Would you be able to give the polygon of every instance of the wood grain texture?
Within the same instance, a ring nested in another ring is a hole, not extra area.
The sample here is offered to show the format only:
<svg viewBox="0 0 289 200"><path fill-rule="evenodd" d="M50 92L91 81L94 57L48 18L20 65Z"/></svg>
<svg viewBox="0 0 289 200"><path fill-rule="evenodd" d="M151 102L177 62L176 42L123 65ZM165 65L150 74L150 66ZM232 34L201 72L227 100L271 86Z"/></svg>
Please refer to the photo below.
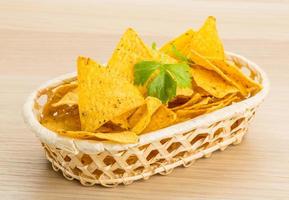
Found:
<svg viewBox="0 0 289 200"><path fill-rule="evenodd" d="M289 107L289 1L260 0L230 1L226 0L212 1L152 1L135 1L131 0L117 1L75 1L63 0L42 1L0 1L0 159L0 199L27 199L31 200L54 199L159 199L169 200L174 199L289 199L289 135L288 131ZM39 142L32 132L26 128L21 116L22 104L29 93L41 83L54 77L74 70L76 57L80 55L90 56L104 62L108 59L118 39L126 27L133 26L148 43L155 41L160 44L190 27L198 27L209 14L217 17L221 36L227 50L243 55L259 64L268 74L271 81L271 91L266 101L260 108L247 136L241 145L231 147L223 152L217 152L209 159L202 159L190 168L178 168L170 176L155 176L147 181L140 181L126 187L122 186L111 189L100 187L83 187L76 181L66 181L60 173L55 173L44 156Z"/></svg>

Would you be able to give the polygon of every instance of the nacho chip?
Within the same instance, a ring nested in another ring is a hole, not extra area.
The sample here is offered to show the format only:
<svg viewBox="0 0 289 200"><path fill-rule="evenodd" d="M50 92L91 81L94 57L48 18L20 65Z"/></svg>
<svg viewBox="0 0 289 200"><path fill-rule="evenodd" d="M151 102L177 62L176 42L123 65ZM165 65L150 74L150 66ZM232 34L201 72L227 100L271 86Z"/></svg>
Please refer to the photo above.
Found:
<svg viewBox="0 0 289 200"><path fill-rule="evenodd" d="M195 103L185 107L180 110L186 109L184 110L190 110L197 109L203 106L208 105L212 98L210 97L206 97L204 98L199 101Z"/></svg>
<svg viewBox="0 0 289 200"><path fill-rule="evenodd" d="M115 133L97 133L85 131L59 131L59 134L68 137L70 137L78 139L97 140L104 141L114 142L126 144L132 143L136 143L138 141L138 137L135 133L130 131L126 131Z"/></svg>
<svg viewBox="0 0 289 200"><path fill-rule="evenodd" d="M178 60L163 52L158 50L152 49L151 52L152 56L152 60L158 61L163 63L167 63L171 64L178 63Z"/></svg>
<svg viewBox="0 0 289 200"><path fill-rule="evenodd" d="M179 36L171 41L165 44L160 50L160 51L165 53L171 56L172 57L177 58L172 49L174 45L178 51L184 55L187 55L189 51L190 45L188 45L192 40L195 34L195 32L191 29L189 29L189 30Z"/></svg>
<svg viewBox="0 0 289 200"><path fill-rule="evenodd" d="M126 78L128 81L133 82L134 80L134 65L138 62L144 60L151 60L152 56L151 52L141 39L133 29L130 28L126 30L126 31L123 35L118 44L113 54L108 63L109 68L120 76Z"/></svg>
<svg viewBox="0 0 289 200"><path fill-rule="evenodd" d="M52 108L52 105L57 102L67 93L73 90L77 87L77 85L76 81L73 81L69 83L65 83L54 88L47 92L48 94L47 101L43 109L42 114L45 115L49 115L57 110L57 108Z"/></svg>
<svg viewBox="0 0 289 200"><path fill-rule="evenodd" d="M262 86L258 83L253 80L249 77L247 76L235 65L233 63L231 64L222 60L213 60L212 63L214 64L233 81L234 81L235 85L240 91L243 96L247 96L249 95L251 90L257 92L262 89Z"/></svg>
<svg viewBox="0 0 289 200"><path fill-rule="evenodd" d="M136 87L123 78L116 76L116 74L110 72L110 69L102 67L90 59L79 57L78 62L78 79L79 83L78 90L79 99L78 103L82 130L87 131L94 131L98 128L103 124L112 119L126 112L143 104L144 100L140 93L136 88Z"/></svg>
<svg viewBox="0 0 289 200"><path fill-rule="evenodd" d="M192 76L197 85L215 97L220 98L222 98L228 94L233 93L238 91L235 87L227 82L215 72L210 70L208 70L198 66L192 66Z"/></svg>
<svg viewBox="0 0 289 200"><path fill-rule="evenodd" d="M171 110L165 106L163 105L161 105L152 116L150 122L143 132L145 133L148 132L161 129L169 126L173 124L176 120L176 114Z"/></svg>
<svg viewBox="0 0 289 200"><path fill-rule="evenodd" d="M145 100L145 104L138 108L136 112L129 118L129 124L131 128L131 130L137 134L138 134L142 133L145 128L147 127L151 120L151 117L154 113L162 104L160 100L157 98L148 96Z"/></svg>
<svg viewBox="0 0 289 200"><path fill-rule="evenodd" d="M172 110L174 110L183 109L183 108L191 106L195 104L201 100L202 96L198 93L197 93L191 97L187 102L183 104L172 108Z"/></svg>
<svg viewBox="0 0 289 200"><path fill-rule="evenodd" d="M198 32L196 32L190 44L191 45L191 49L193 49L199 53L207 58L212 59L218 59L223 60L225 59L225 55L223 45L218 35L216 25L216 20L214 17L210 16L211 17L208 17L204 24Z"/></svg>
<svg viewBox="0 0 289 200"><path fill-rule="evenodd" d="M56 109L52 109L56 111L54 113L50 112L46 115L43 115L41 119L40 118L40 123L47 128L54 131L65 130L80 130L81 128L79 115L78 111L77 106L70 107L66 106L61 106Z"/></svg>
<svg viewBox="0 0 289 200"><path fill-rule="evenodd" d="M222 99L219 99L216 101L215 102L210 99L210 103L207 98L206 100L205 98L205 102L196 106L188 107L184 109L180 110L177 110L176 112L178 119L179 122L193 118L202 114L209 113L216 110L220 109L224 107L240 100L240 98L235 94L231 94Z"/></svg>
<svg viewBox="0 0 289 200"><path fill-rule="evenodd" d="M187 87L186 88L182 88L178 87L176 92L176 96L191 96L194 92L195 91L191 88Z"/></svg>
<svg viewBox="0 0 289 200"><path fill-rule="evenodd" d="M121 115L116 117L111 120L112 123L118 125L122 128L124 129L128 129L129 127L128 118L136 111L136 107L135 109L130 110L126 112Z"/></svg>
<svg viewBox="0 0 289 200"><path fill-rule="evenodd" d="M53 107L61 106L62 105L66 105L70 106L77 105L78 103L78 97L77 88L76 88L71 91L65 94L60 100L55 103L52 104Z"/></svg>

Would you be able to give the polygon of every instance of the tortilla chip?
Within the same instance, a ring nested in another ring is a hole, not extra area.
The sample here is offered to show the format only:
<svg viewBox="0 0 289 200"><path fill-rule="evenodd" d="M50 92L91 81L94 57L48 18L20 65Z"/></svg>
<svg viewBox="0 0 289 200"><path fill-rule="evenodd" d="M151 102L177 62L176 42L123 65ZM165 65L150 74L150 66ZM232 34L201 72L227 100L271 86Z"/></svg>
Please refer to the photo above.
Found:
<svg viewBox="0 0 289 200"><path fill-rule="evenodd" d="M46 103L43 108L42 114L45 116L45 115L49 115L57 110L57 108L53 108L52 105L57 102L67 93L73 90L77 87L77 85L76 81L71 81L73 82L63 84L56 87L52 89L50 90L52 91L48 91L48 95Z"/></svg>
<svg viewBox="0 0 289 200"><path fill-rule="evenodd" d="M192 72L192 76L196 84L207 92L215 97L220 98L222 98L228 94L236 92L238 92L237 88L227 82L215 72L210 70L208 70L198 66L192 66L191 70Z"/></svg>
<svg viewBox="0 0 289 200"><path fill-rule="evenodd" d="M244 74L237 66L232 63L231 64L222 60L213 60L212 63L214 64L233 81L236 83L234 84L240 91L243 96L247 96L249 95L251 90L252 90L257 92L262 89L262 86L258 83L253 80L249 77Z"/></svg>
<svg viewBox="0 0 289 200"><path fill-rule="evenodd" d="M116 117L111 120L112 123L118 125L122 128L125 129L129 129L129 127L128 118L136 111L136 107L135 109L130 110L126 112L121 115Z"/></svg>
<svg viewBox="0 0 289 200"><path fill-rule="evenodd" d="M198 93L197 93L191 97L190 100L183 104L172 108L172 110L175 110L182 109L186 107L191 106L195 104L201 100L202 96Z"/></svg>
<svg viewBox="0 0 289 200"><path fill-rule="evenodd" d="M186 88L182 88L178 87L176 92L176 96L191 96L194 92L195 91L191 88L187 87Z"/></svg>
<svg viewBox="0 0 289 200"><path fill-rule="evenodd" d="M191 29L190 29L184 33L171 41L165 44L160 50L160 51L165 53L171 56L172 57L176 58L176 55L173 53L172 48L174 45L178 51L184 55L187 55L189 51L190 45L188 45L192 40L195 34L195 32Z"/></svg>
<svg viewBox="0 0 289 200"><path fill-rule="evenodd" d="M199 101L195 103L185 107L180 110L186 109L184 110L190 110L197 109L205 105L208 105L212 98L210 97L206 97L204 98Z"/></svg>
<svg viewBox="0 0 289 200"><path fill-rule="evenodd" d="M124 144L135 143L138 141L138 137L135 133L130 131L126 131L115 133L97 133L85 131L59 131L59 134L65 136L74 138L79 139L96 140L113 142L122 143Z"/></svg>
<svg viewBox="0 0 289 200"><path fill-rule="evenodd" d="M203 114L209 113L216 110L220 109L224 107L240 100L240 98L235 94L231 94L222 99L218 99L217 101L212 101L212 99L204 99L204 102L201 104L190 107L187 107L181 110L177 110L176 112L178 119L178 121L182 121L190 119L200 115Z"/></svg>
<svg viewBox="0 0 289 200"><path fill-rule="evenodd" d="M56 108L54 113L50 112L49 111L49 115L43 115L41 119L40 118L40 123L47 128L53 131L66 130L80 130L81 128L79 115L78 110L76 106L70 107L66 106L63 106Z"/></svg>
<svg viewBox="0 0 289 200"><path fill-rule="evenodd" d="M163 52L158 50L152 49L151 52L152 56L152 60L158 61L163 63L167 63L171 64L178 63L178 60L167 54Z"/></svg>
<svg viewBox="0 0 289 200"><path fill-rule="evenodd" d="M218 59L223 60L225 59L225 55L223 45L218 35L217 29L216 26L216 20L214 17L210 16L211 17L208 17L204 24L198 32L196 32L190 44L192 49L193 49L199 53L207 58L212 59Z"/></svg>
<svg viewBox="0 0 289 200"><path fill-rule="evenodd" d="M134 65L138 62L144 60L150 60L152 59L152 55L150 50L144 43L141 39L133 29L130 28L126 30L126 31L123 35L118 44L113 54L108 63L109 68L120 76L126 78L128 81L133 82L134 80Z"/></svg>
<svg viewBox="0 0 289 200"><path fill-rule="evenodd" d="M78 90L79 99L78 103L82 130L92 132L108 121L126 112L143 104L144 100L140 93L135 86L130 83L124 78L118 77L107 68L102 67L90 59L79 57L78 60L78 79L79 83Z"/></svg>
<svg viewBox="0 0 289 200"><path fill-rule="evenodd" d="M150 122L143 132L145 133L148 132L161 129L171 125L176 121L176 113L175 113L165 106L163 105L161 105L152 116Z"/></svg>
<svg viewBox="0 0 289 200"><path fill-rule="evenodd" d="M151 117L158 108L162 105L161 101L157 98L149 96L145 100L145 104L138 108L136 112L129 118L129 124L131 128L131 130L137 134L138 134L142 133L145 128L147 127L151 120Z"/></svg>
<svg viewBox="0 0 289 200"><path fill-rule="evenodd" d="M65 94L60 100L55 103L52 104L53 107L61 106L62 105L66 105L70 106L77 105L78 103L78 97L77 88L76 88L71 91Z"/></svg>

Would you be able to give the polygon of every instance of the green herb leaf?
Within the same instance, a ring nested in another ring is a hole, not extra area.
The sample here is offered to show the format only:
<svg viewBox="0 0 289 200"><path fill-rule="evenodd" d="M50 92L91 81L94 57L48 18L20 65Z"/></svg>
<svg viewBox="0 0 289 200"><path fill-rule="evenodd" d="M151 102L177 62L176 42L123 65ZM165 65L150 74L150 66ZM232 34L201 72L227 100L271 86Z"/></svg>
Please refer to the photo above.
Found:
<svg viewBox="0 0 289 200"><path fill-rule="evenodd" d="M153 42L152 45L152 49L155 50L156 50L157 47L156 42Z"/></svg>
<svg viewBox="0 0 289 200"><path fill-rule="evenodd" d="M161 65L161 63L154 61L142 61L136 64L135 63L134 70L134 84L139 85L144 85L145 83L154 71L156 71Z"/></svg>
<svg viewBox="0 0 289 200"><path fill-rule="evenodd" d="M184 62L188 62L189 61L187 57L185 56L180 52L176 49L175 45L172 45L172 51L173 53L176 57L177 58L182 61Z"/></svg>
<svg viewBox="0 0 289 200"><path fill-rule="evenodd" d="M191 85L191 81L190 68L187 64L183 63L178 63L176 64L165 64L164 66L170 73L173 77L174 79L177 83L178 87L183 88L192 86Z"/></svg>
<svg viewBox="0 0 289 200"><path fill-rule="evenodd" d="M151 82L148 87L148 94L149 96L153 96L158 98L164 103L166 103L174 97L176 96L177 83L169 73L163 69L161 69L161 70L157 77L153 80Z"/></svg>
<svg viewBox="0 0 289 200"><path fill-rule="evenodd" d="M134 85L142 85L147 84L147 92L149 96L153 96L158 98L164 103L166 103L176 96L176 91L178 87L182 88L191 86L191 77L189 65L185 63L163 64L159 62L153 61L142 61L134 65ZM151 75L155 73L154 78L150 79Z"/></svg>

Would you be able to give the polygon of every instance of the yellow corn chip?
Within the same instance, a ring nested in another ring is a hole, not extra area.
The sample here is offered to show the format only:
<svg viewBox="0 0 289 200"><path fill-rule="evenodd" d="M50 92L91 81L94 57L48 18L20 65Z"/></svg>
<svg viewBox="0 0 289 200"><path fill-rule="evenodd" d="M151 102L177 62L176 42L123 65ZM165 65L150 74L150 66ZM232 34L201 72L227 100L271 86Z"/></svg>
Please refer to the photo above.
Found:
<svg viewBox="0 0 289 200"><path fill-rule="evenodd" d="M151 50L152 58L153 60L158 61L164 63L172 64L177 63L178 63L178 60L177 60L169 55L163 52L158 50L153 49Z"/></svg>
<svg viewBox="0 0 289 200"><path fill-rule="evenodd" d="M44 114L40 120L40 123L47 128L54 131L65 130L80 130L81 128L78 110L76 106L71 107L65 106L61 106L63 107L53 108L54 112L47 112L50 114L45 115Z"/></svg>
<svg viewBox="0 0 289 200"><path fill-rule="evenodd" d="M223 45L218 35L216 25L216 20L214 17L210 16L211 17L208 17L204 24L198 32L196 32L191 43L190 44L192 49L193 49L199 53L207 58L212 59L218 59L223 60L225 59L225 55Z"/></svg>
<svg viewBox="0 0 289 200"><path fill-rule="evenodd" d="M78 103L78 99L77 88L76 88L71 91L65 94L60 100L55 103L52 104L53 107L61 106L62 105L66 105L70 106L77 105Z"/></svg>
<svg viewBox="0 0 289 200"><path fill-rule="evenodd" d="M195 34L195 32L191 29L190 29L184 33L171 41L165 44L160 50L160 51L165 53L171 56L171 57L175 57L176 55L173 53L172 48L174 46L175 46L177 50L181 53L186 56L187 55L189 51L190 45L188 45L192 40Z"/></svg>
<svg viewBox="0 0 289 200"><path fill-rule="evenodd" d="M175 113L165 106L163 105L161 105L152 116L150 122L143 132L148 132L161 129L171 125L176 121L176 113Z"/></svg>
<svg viewBox="0 0 289 200"><path fill-rule="evenodd" d="M241 70L232 63L233 64L230 64L222 60L213 60L212 63L214 64L233 81L234 81L235 84L234 84L240 91L243 96L247 96L250 92L250 90L256 91L257 92L262 89L262 86L258 83L253 80L249 77L244 74Z"/></svg>
<svg viewBox="0 0 289 200"><path fill-rule="evenodd" d="M206 97L202 99L194 104L192 104L189 106L184 107L182 110L184 109L186 110L190 110L197 109L203 106L208 104L210 102L211 98L212 97Z"/></svg>
<svg viewBox="0 0 289 200"><path fill-rule="evenodd" d="M183 104L172 108L172 110L177 110L182 109L186 107L194 105L201 100L202 97L201 96L199 93L197 93L191 97L190 100Z"/></svg>
<svg viewBox="0 0 289 200"><path fill-rule="evenodd" d="M131 143L135 143L138 141L138 137L135 133L130 131L126 131L115 133L97 133L85 131L59 131L59 134L65 136L79 139L96 140L107 141L121 143L126 144Z"/></svg>
<svg viewBox="0 0 289 200"><path fill-rule="evenodd" d="M132 131L136 133L137 134L139 134L147 127L151 120L151 117L154 113L162 104L160 100L157 98L148 96L145 100L145 104L138 108L138 109L129 119L129 123Z"/></svg>
<svg viewBox="0 0 289 200"><path fill-rule="evenodd" d="M215 72L210 70L205 69L201 67L195 66L194 66L190 69L192 69L192 76L197 85L215 97L220 98L222 98L228 94L236 92L238 92L238 90L233 86L227 82Z"/></svg>
<svg viewBox="0 0 289 200"><path fill-rule="evenodd" d="M102 67L90 59L79 57L78 62L78 82L79 80L78 92L79 98L78 103L82 130L87 131L94 131L98 128L103 124L112 119L126 112L143 104L144 100L139 91L130 83L125 79L117 76L113 73L110 72L110 69Z"/></svg>
<svg viewBox="0 0 289 200"><path fill-rule="evenodd" d="M135 109L130 110L126 112L121 115L116 117L111 120L112 123L118 125L122 128L124 129L128 129L129 127L128 118L136 111L136 107Z"/></svg>
<svg viewBox="0 0 289 200"><path fill-rule="evenodd" d="M73 82L63 84L58 86L54 88L50 91L48 93L48 98L46 103L43 109L42 113L45 117L45 115L49 115L57 110L57 108L52 108L52 105L60 100L64 95L70 91L71 91L77 87L77 84L74 80Z"/></svg>
<svg viewBox="0 0 289 200"><path fill-rule="evenodd" d="M130 28L126 30L126 31L120 40L113 54L108 63L108 67L113 71L122 77L126 78L128 81L133 82L134 80L134 65L138 62L144 60L151 60L152 58L151 52L147 46L145 45L141 39L133 29Z"/></svg>
<svg viewBox="0 0 289 200"><path fill-rule="evenodd" d="M191 96L194 92L194 90L193 89L188 87L186 88L182 88L178 87L176 92L176 96Z"/></svg>
<svg viewBox="0 0 289 200"><path fill-rule="evenodd" d="M201 105L196 106L192 106L190 109L186 108L181 110L177 110L176 113L178 117L178 121L182 121L187 120L191 118L193 118L202 114L208 113L224 107L231 104L231 103L236 102L240 99L236 94L230 94L223 99L219 99L215 102L209 103L207 99L203 100L206 101Z"/></svg>

